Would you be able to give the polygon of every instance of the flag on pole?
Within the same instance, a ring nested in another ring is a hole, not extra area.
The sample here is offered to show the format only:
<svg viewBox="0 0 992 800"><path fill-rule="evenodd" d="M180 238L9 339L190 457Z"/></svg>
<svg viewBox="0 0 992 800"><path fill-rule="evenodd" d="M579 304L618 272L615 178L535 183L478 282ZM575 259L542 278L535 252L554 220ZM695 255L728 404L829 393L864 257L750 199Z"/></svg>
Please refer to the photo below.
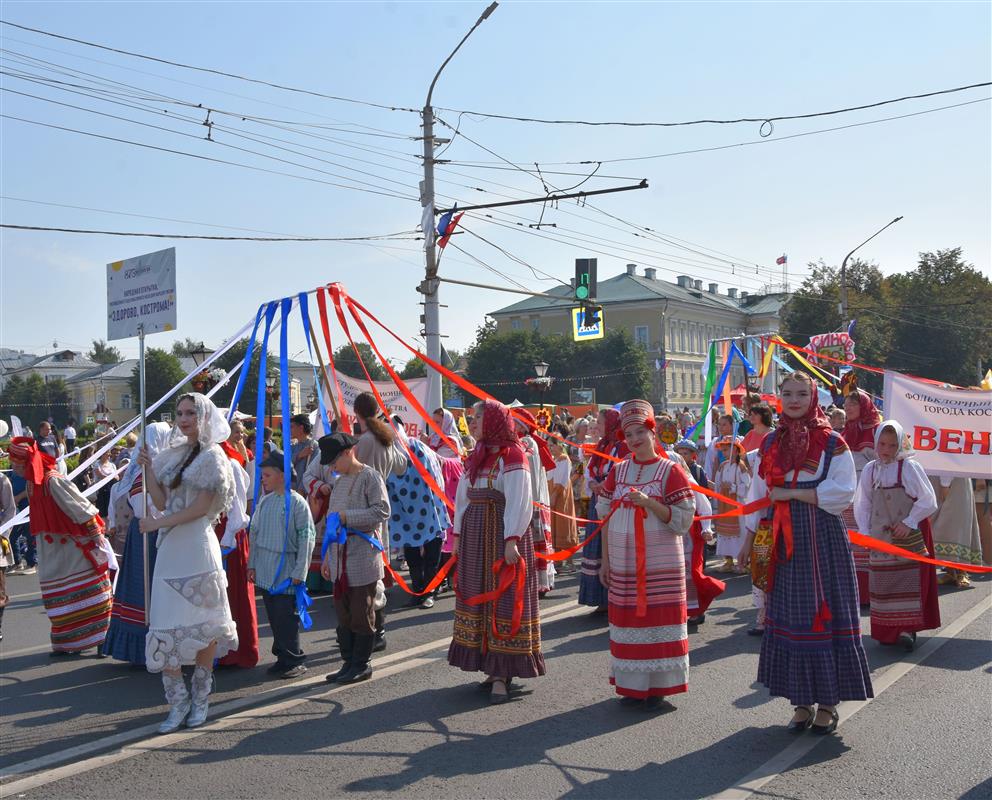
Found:
<svg viewBox="0 0 992 800"><path fill-rule="evenodd" d="M458 223L464 214L464 212L454 215L457 210L457 205L452 210L442 215L437 228L437 232L439 236L438 245L442 250L449 241L450 237Z"/></svg>
<svg viewBox="0 0 992 800"><path fill-rule="evenodd" d="M787 256L788 255L784 254L777 258L776 260L776 264L779 265L785 265L787 262Z"/></svg>

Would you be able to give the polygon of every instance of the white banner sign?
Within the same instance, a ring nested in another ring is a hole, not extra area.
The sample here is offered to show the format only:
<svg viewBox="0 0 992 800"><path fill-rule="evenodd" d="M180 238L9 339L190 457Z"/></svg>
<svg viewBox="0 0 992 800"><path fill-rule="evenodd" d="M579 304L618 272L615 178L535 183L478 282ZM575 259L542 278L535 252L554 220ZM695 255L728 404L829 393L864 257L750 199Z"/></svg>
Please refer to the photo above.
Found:
<svg viewBox="0 0 992 800"><path fill-rule="evenodd" d="M113 263L107 265L108 325L107 340L113 340L134 337L139 334L139 326L143 325L145 334L175 330L177 325L176 300L176 260L175 247Z"/></svg>
<svg viewBox="0 0 992 800"><path fill-rule="evenodd" d="M399 415L403 420L407 435L416 438L423 432L425 425L418 412L406 399L392 381L375 382L377 389L392 414ZM345 413L354 420L353 404L355 397L360 393L370 391L368 381L364 379L355 379L338 372L337 375L346 407ZM427 378L415 378L404 381L410 391L426 410L428 389ZM325 405L329 414L333 415L331 403L325 392ZM336 395L333 401L337 402Z"/></svg>
<svg viewBox="0 0 992 800"><path fill-rule="evenodd" d="M992 391L943 388L907 377L899 373L886 371L884 389L885 416L900 422L909 436L918 461L928 474L992 479Z"/></svg>

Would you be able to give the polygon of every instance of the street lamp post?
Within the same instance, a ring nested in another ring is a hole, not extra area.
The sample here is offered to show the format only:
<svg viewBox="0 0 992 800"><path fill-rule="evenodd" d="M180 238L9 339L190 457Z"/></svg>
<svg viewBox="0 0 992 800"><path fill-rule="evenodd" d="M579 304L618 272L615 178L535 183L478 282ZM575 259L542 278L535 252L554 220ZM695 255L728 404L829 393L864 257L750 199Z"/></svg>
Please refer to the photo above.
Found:
<svg viewBox="0 0 992 800"><path fill-rule="evenodd" d="M441 363L441 352L437 266L434 229L434 207L435 199L434 176L434 142L432 96L436 84L443 70L477 27L494 12L499 3L493 1L484 11L472 27L441 65L431 82L422 114L423 126L423 146L424 176L421 201L424 211L423 220L426 266L425 280L419 287L424 296L424 334L426 342L427 355L437 363ZM442 407L442 389L440 373L428 366L426 373L428 378L428 408L432 409Z"/></svg>
<svg viewBox="0 0 992 800"><path fill-rule="evenodd" d="M846 277L846 266L849 259L856 251L873 239L886 229L902 219L900 215L888 223L871 236L848 253L843 260L840 271L840 301L839 308L842 325L846 323L848 315L848 297Z"/></svg>
<svg viewBox="0 0 992 800"><path fill-rule="evenodd" d="M550 365L542 360L533 366L537 379L534 383L540 393L541 401L540 406L543 411L545 405L544 398L545 393L549 387L551 380L547 376Z"/></svg>
<svg viewBox="0 0 992 800"><path fill-rule="evenodd" d="M267 405L268 427L272 429L272 402L276 384L276 378L273 374L266 377L266 397Z"/></svg>
<svg viewBox="0 0 992 800"><path fill-rule="evenodd" d="M200 366L213 351L206 347L206 346L202 341L194 348L188 351L196 366Z"/></svg>

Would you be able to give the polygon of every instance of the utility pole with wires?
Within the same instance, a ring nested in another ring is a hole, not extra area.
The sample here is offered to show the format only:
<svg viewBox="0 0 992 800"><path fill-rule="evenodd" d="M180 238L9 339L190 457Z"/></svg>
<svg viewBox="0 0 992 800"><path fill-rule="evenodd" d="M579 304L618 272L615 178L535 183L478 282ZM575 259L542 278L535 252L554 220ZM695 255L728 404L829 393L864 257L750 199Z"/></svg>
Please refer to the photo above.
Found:
<svg viewBox="0 0 992 800"><path fill-rule="evenodd" d="M443 70L476 28L492 14L498 6L498 2L492 2L483 12L475 23L441 65L431 82L422 114L423 126L423 144L424 178L421 186L422 226L425 237L425 252L426 268L425 279L417 289L424 295L424 333L427 355L436 362L441 363L441 340L439 310L439 282L437 272L437 255L435 243L434 128L434 117L432 105L432 95L436 84ZM440 373L428 366L426 374L428 378L427 410L432 411L442 406L442 383Z"/></svg>

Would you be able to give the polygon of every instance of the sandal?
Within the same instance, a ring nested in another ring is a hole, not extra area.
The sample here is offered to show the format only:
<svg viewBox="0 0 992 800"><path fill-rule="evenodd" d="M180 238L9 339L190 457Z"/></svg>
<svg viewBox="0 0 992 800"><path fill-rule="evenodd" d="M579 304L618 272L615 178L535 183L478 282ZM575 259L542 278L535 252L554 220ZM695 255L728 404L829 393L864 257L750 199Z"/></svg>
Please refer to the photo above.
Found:
<svg viewBox="0 0 992 800"><path fill-rule="evenodd" d="M806 711L807 715L805 719L796 721L795 717L791 720L787 726L787 730L791 733L803 733L813 725L814 714L814 710L812 706L801 705L794 708L796 712L802 710Z"/></svg>
<svg viewBox="0 0 992 800"><path fill-rule="evenodd" d="M827 709L821 706L818 710L817 714L824 712L829 713L832 721L827 725L822 725L812 724L811 728L813 732L819 735L827 735L833 733L836 729L839 723L839 715L836 709Z"/></svg>

